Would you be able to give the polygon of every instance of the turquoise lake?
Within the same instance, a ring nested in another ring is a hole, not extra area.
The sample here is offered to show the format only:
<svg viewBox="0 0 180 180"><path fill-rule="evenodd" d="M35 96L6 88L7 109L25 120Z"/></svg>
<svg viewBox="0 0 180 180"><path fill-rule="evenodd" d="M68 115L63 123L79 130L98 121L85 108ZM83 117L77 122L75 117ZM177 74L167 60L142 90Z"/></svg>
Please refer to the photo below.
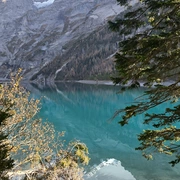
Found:
<svg viewBox="0 0 180 180"><path fill-rule="evenodd" d="M141 152L134 150L139 144L136 136L144 129L149 127L142 124L144 115L140 115L132 119L128 125L121 127L118 123L120 116L112 121L110 120L116 110L120 109L133 103L136 98L143 94L144 89L136 89L119 94L120 87L116 86L100 85L92 85L77 83L57 83L53 88L47 87L40 88L33 86L31 89L32 95L37 98L42 97L41 104L42 107L39 116L53 123L57 131L65 131L65 139L68 141L75 139L79 140L87 145L89 150L89 155L91 159L89 166L86 169L86 174L85 179L90 180L170 180L168 179L176 180L180 180L180 164L172 168L168 163L173 158L160 154L156 154L153 161L147 161L141 154ZM162 111L169 106L169 102L162 105L152 110L153 111Z"/></svg>

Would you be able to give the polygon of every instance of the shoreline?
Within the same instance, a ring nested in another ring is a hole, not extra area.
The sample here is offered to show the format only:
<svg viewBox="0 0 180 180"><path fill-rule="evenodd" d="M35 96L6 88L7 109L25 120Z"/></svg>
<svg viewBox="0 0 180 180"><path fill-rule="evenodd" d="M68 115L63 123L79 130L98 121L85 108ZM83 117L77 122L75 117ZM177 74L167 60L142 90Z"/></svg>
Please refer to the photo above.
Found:
<svg viewBox="0 0 180 180"><path fill-rule="evenodd" d="M77 80L79 81L74 81L74 82L86 84L91 84L104 85L114 85L114 83L112 81L108 80Z"/></svg>
<svg viewBox="0 0 180 180"><path fill-rule="evenodd" d="M86 84L90 84L103 85L116 85L112 82L114 81L106 80L76 80L78 81L74 81L74 82ZM167 81L165 81L161 83L155 83L151 86L154 87L156 87L154 86L159 84L160 85L167 86L171 85L177 81L169 80ZM140 87L146 87L148 86L144 86L145 81L144 83L144 81L139 81ZM130 82L125 85L122 85L118 84L115 86L119 86L126 87L130 85ZM178 84L179 85L180 87L180 84Z"/></svg>
<svg viewBox="0 0 180 180"><path fill-rule="evenodd" d="M126 87L130 85L131 82L130 82L125 85L117 84L116 85L112 82L114 81L108 80L74 80L72 81L54 81L54 83L63 82L65 83L72 82L85 84L96 85L109 85ZM161 83L155 83L151 86L154 87L155 87L155 85L159 84L164 86L168 86L171 85L177 81L171 80L167 80L169 81L165 81ZM10 79L0 78L0 84L7 83L11 82L10 81ZM140 87L146 87L148 86L144 86L145 81L144 83L144 81L139 81ZM31 84L33 82L29 81L22 80L23 84L24 82L27 83L27 82ZM178 86L180 86L180 83L178 83Z"/></svg>

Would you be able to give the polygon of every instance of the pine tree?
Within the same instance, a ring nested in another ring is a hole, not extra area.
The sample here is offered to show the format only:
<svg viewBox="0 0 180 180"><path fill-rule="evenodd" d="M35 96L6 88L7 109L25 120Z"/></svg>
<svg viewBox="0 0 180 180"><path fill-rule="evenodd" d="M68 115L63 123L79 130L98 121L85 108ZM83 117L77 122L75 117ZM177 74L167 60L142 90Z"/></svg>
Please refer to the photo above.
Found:
<svg viewBox="0 0 180 180"><path fill-rule="evenodd" d="M116 84L126 84L131 82L131 88L140 86L140 81L143 81L145 86L149 87L149 90L145 91L144 97L147 98L147 102L141 102L138 104L134 104L116 112L115 116L123 112L122 118L119 123L123 125L127 124L131 117L136 116L167 101L176 102L180 96L180 46L180 0L140 0L132 6L130 5L130 1L126 0L117 0L120 5L125 7L126 11L118 16L113 22L109 22L110 27L113 31L117 31L125 39L119 41L119 51L115 56L117 73L113 79ZM149 125L153 129L149 129L140 134L138 138L141 142L141 146L136 149L143 151L143 155L147 158L151 160L153 151L173 155L177 157L169 163L173 165L180 162L180 129L174 125L180 121L180 105L176 103L173 108L164 109L163 113L150 114L146 112L144 123ZM162 86L162 81L168 81L173 80L172 84L168 86ZM157 83L156 88L151 88L154 83Z"/></svg>
<svg viewBox="0 0 180 180"><path fill-rule="evenodd" d="M4 180L9 179L6 176L6 175L9 169L10 170L13 166L13 162L14 162L9 156L9 149L7 141L6 143L7 139L7 135L3 134L5 133L0 132L0 179ZM0 112L0 126L3 126L4 121L9 117L9 114L5 112L1 111Z"/></svg>

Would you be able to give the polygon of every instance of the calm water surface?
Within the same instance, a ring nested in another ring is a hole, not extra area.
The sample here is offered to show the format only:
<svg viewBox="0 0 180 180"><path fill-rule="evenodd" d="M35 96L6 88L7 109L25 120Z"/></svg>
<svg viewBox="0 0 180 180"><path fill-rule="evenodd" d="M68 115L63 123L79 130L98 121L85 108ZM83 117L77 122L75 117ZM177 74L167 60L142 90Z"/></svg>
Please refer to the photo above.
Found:
<svg viewBox="0 0 180 180"><path fill-rule="evenodd" d="M169 157L158 154L155 156L153 161L148 161L141 156L141 152L135 151L134 148L138 146L137 135L144 129L148 127L142 124L144 114L131 119L129 126L121 127L118 123L119 117L110 122L109 120L113 115L115 111L126 106L131 104L135 99L143 93L144 89L138 89L125 92L121 94L117 94L119 87L103 85L91 85L76 83L59 83L53 88L46 87L42 88L35 87L31 88L34 97L43 97L41 102L42 104L42 108L39 114L43 119L47 119L55 125L56 130L61 131L66 131L65 139L69 141L73 139L77 139L83 142L88 146L91 160L89 165L87 168L87 175L85 178L89 180L148 180L180 180L180 165L173 168L168 164ZM161 111L170 105L166 103L152 111Z"/></svg>

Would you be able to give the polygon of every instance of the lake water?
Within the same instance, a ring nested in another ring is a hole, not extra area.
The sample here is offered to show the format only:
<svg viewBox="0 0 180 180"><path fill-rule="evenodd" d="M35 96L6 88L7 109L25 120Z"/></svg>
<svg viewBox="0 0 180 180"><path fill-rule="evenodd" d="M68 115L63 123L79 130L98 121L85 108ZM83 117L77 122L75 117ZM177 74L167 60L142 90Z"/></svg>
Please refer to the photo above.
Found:
<svg viewBox="0 0 180 180"><path fill-rule="evenodd" d="M170 180L168 179L176 180L180 180L180 164L172 168L168 163L171 159L165 155L159 154L155 155L153 161L148 161L143 157L139 151L135 151L135 147L138 147L139 143L137 140L137 136L142 130L148 127L142 124L144 116L142 115L132 118L128 126L121 127L118 123L119 117L118 117L112 121L109 120L113 115L115 111L126 106L131 104L134 100L134 99L143 94L144 89L137 89L118 94L120 87L109 86L105 85L92 85L76 83L59 83L53 88L43 87L45 88L30 87L34 97L43 97L41 102L42 104L42 108L39 114L43 119L47 119L54 124L57 131L66 131L65 138L68 141L75 139L79 140L85 143L88 147L91 160L88 167L86 169L85 179L90 180ZM161 111L170 105L166 103L152 111Z"/></svg>

